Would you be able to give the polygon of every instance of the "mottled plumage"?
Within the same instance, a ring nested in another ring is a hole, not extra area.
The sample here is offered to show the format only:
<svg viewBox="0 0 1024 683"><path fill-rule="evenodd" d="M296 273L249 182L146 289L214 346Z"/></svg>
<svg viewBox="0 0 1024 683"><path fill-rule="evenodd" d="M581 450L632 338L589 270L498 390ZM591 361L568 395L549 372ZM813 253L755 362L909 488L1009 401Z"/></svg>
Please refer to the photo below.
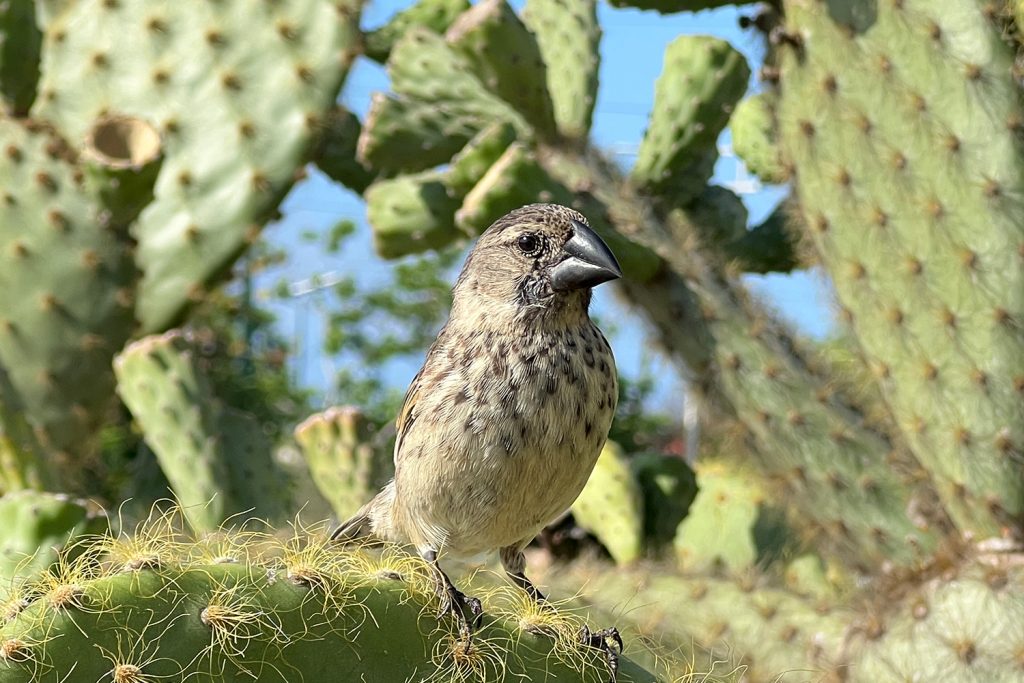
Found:
<svg viewBox="0 0 1024 683"><path fill-rule="evenodd" d="M617 402L617 380L612 350L589 316L590 287L619 275L614 258L579 213L557 205L535 204L518 209L496 222L478 239L453 290L451 317L426 355L424 365L411 384L398 420L394 480L335 534L348 539L370 534L391 541L410 544L431 561L439 555L468 557L499 549L506 570L519 585L539 596L523 574L523 548L547 525L568 509L586 483L606 439Z"/></svg>

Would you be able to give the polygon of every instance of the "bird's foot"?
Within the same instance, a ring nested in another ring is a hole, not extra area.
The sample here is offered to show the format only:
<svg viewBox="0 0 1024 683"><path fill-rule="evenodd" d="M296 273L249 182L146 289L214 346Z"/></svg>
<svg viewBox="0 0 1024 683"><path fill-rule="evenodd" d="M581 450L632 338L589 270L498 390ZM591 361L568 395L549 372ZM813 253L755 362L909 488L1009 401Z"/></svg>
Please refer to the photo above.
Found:
<svg viewBox="0 0 1024 683"><path fill-rule="evenodd" d="M455 618L459 628L460 637L464 640L467 652L469 649L473 632L479 629L482 622L483 612L482 602L477 598L465 595L449 582L445 587L445 597L439 617L450 614Z"/></svg>
<svg viewBox="0 0 1024 683"><path fill-rule="evenodd" d="M584 624L579 634L579 641L585 646L596 648L603 653L610 672L609 683L615 683L619 667L619 656L623 649L623 642L617 629L612 627L593 632Z"/></svg>

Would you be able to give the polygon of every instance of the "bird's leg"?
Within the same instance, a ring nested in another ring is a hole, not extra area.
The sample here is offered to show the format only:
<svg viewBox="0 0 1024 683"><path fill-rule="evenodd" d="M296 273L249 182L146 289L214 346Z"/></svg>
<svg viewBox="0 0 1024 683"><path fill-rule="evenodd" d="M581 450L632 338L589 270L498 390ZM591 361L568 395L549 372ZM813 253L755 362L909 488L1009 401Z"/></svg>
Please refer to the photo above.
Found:
<svg viewBox="0 0 1024 683"><path fill-rule="evenodd" d="M430 564L433 570L435 579L435 589L443 604L441 614L448 612L455 618L459 626L460 635L466 642L468 649L473 631L480 627L483 613L482 605L479 599L467 596L458 589L440 567L435 550L428 550L422 553L423 558ZM472 621L468 620L463 607L468 607L472 617Z"/></svg>
<svg viewBox="0 0 1024 683"><path fill-rule="evenodd" d="M619 655L623 649L623 642L619 633L615 627L606 628L592 633L585 624L579 634L580 642L584 645L598 649L603 653L610 672L610 683L615 683L619 667Z"/></svg>
<svg viewBox="0 0 1024 683"><path fill-rule="evenodd" d="M617 629L612 627L593 632L584 624L579 634L579 642L586 646L596 648L603 653L610 672L610 683L615 683L619 666L619 655L623 649L623 642ZM518 547L513 546L504 548L500 552L500 558L508 576L513 583L524 591L539 605L548 609L554 609L543 594L538 590L525 574L525 557Z"/></svg>

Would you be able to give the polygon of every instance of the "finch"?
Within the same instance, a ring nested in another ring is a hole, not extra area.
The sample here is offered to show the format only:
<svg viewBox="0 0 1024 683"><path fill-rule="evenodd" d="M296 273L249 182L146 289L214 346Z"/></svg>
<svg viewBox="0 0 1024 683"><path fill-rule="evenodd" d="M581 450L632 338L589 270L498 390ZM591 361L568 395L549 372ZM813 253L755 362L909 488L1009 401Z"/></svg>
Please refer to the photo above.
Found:
<svg viewBox="0 0 1024 683"><path fill-rule="evenodd" d="M435 571L439 593L468 639L472 628L462 609L468 607L477 626L482 611L479 601L461 594L437 564L439 557L469 558L497 550L510 580L540 602L545 599L526 576L523 550L543 528L565 512L582 491L606 440L617 403L617 375L610 345L588 315L592 287L622 276L614 255L579 212L555 204L534 204L517 209L496 221L478 238L454 286L452 312L408 390L397 421L394 479L331 536L342 543L369 536L414 547ZM583 633L584 641L604 649L614 670L617 660L606 639L622 644L613 628L596 634Z"/></svg>

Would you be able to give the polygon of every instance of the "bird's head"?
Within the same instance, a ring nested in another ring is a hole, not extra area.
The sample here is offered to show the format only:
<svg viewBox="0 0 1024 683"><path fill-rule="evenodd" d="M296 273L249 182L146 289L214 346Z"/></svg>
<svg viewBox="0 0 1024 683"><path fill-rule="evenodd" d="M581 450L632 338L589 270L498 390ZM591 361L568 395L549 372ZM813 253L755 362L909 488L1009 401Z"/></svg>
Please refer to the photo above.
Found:
<svg viewBox="0 0 1024 683"><path fill-rule="evenodd" d="M461 301L481 303L486 299L500 307L510 307L514 310L549 311L587 309L591 287L621 277L621 270L609 247L589 226L585 217L572 209L554 204L531 204L515 210L498 220L482 234L469 256L454 290L456 305Z"/></svg>

